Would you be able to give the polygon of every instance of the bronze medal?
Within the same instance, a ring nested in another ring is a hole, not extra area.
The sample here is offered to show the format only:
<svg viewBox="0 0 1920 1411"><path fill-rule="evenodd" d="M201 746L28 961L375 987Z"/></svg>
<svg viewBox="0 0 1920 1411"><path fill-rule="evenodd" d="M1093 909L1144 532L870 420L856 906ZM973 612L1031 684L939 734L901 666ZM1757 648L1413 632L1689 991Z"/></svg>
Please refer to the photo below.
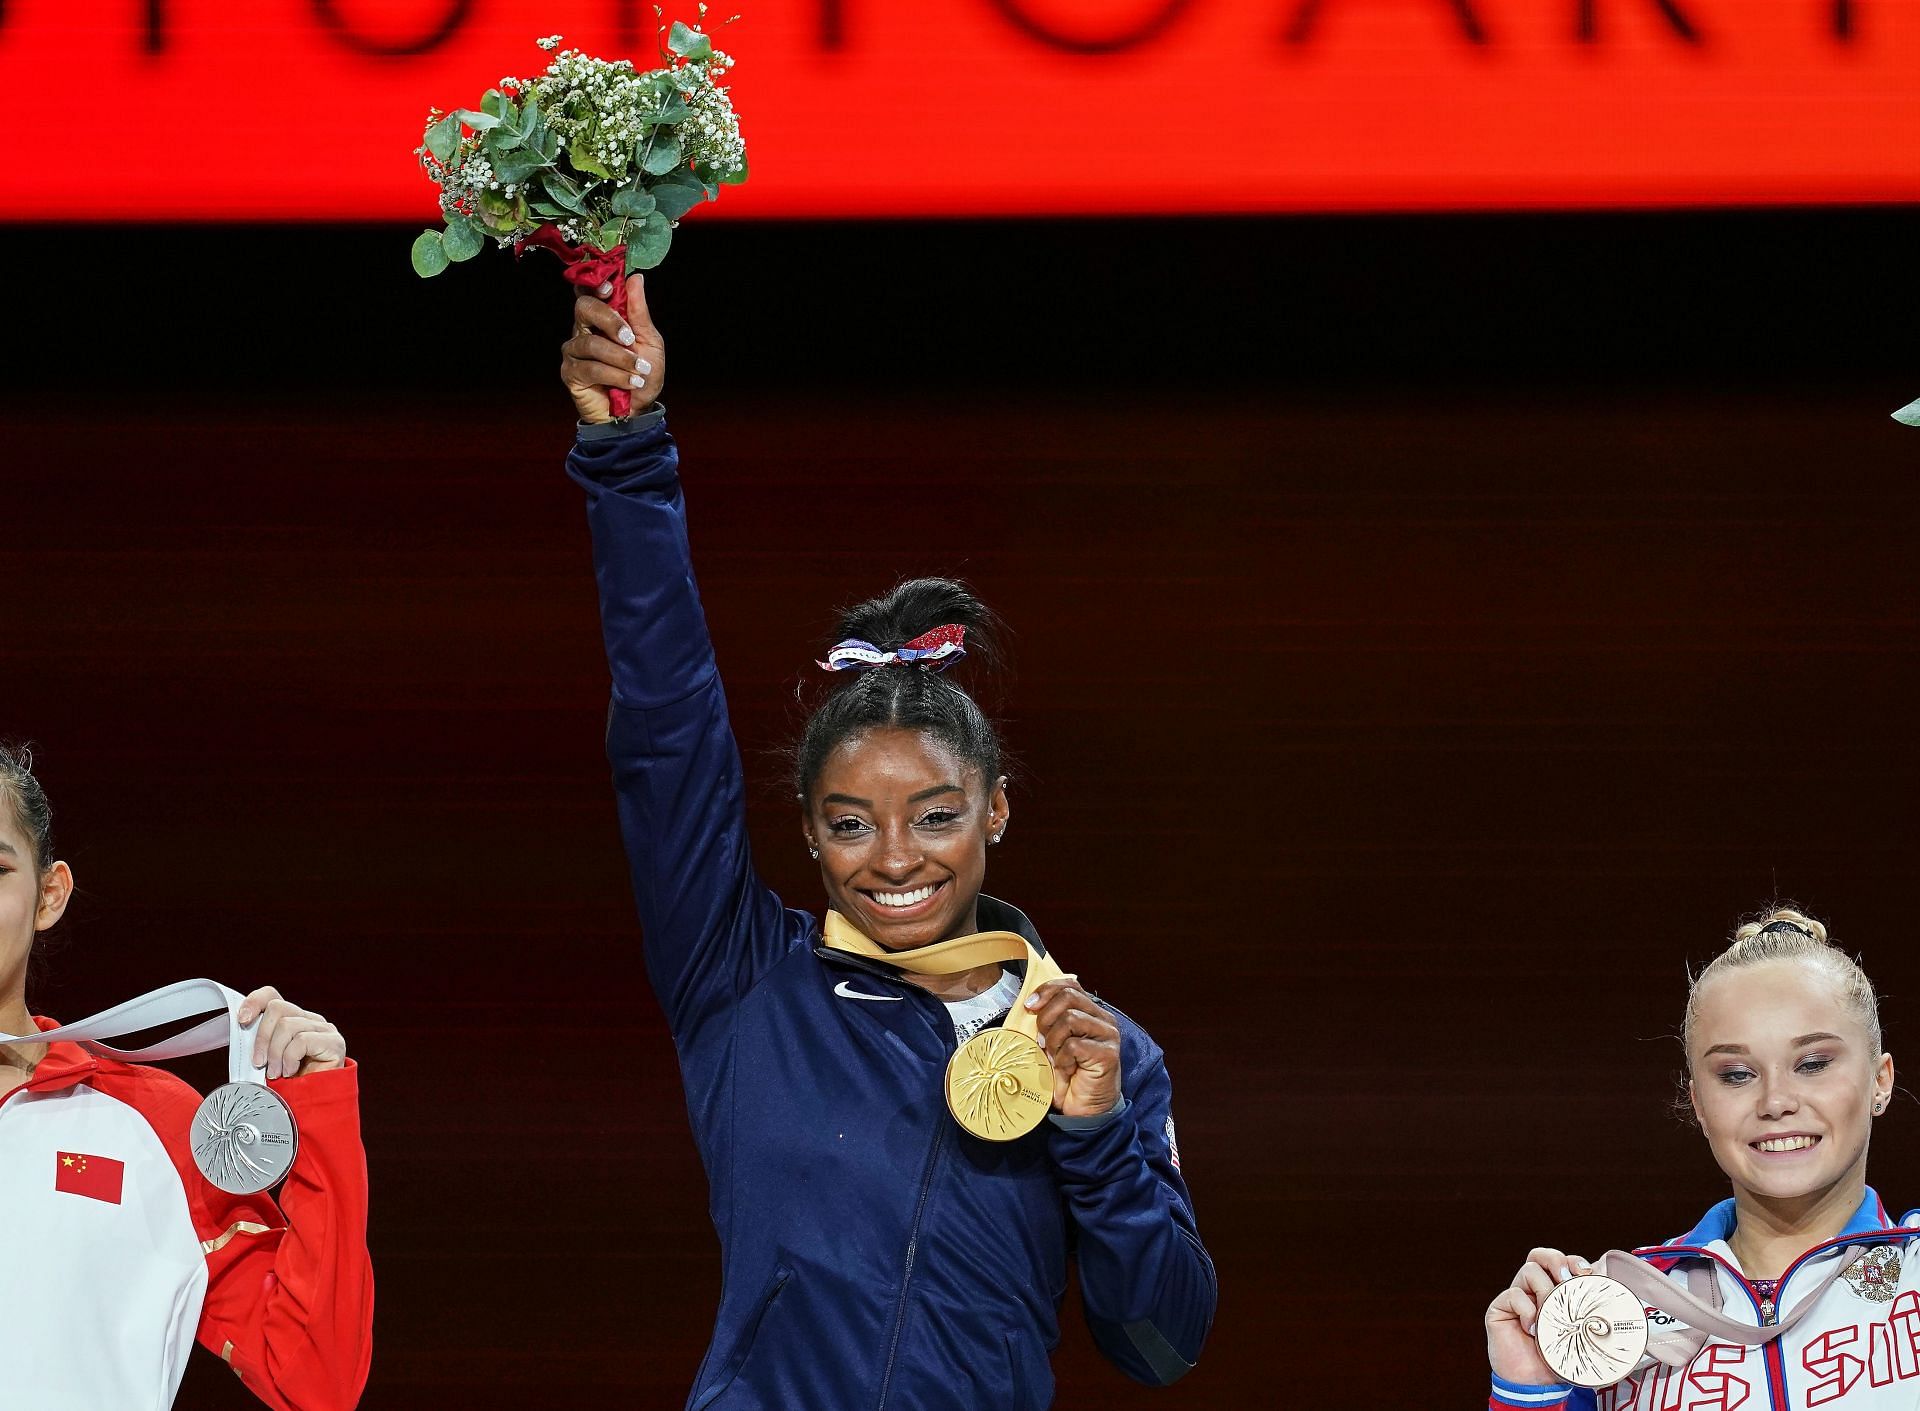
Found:
<svg viewBox="0 0 1920 1411"><path fill-rule="evenodd" d="M1642 1300L1618 1280L1599 1275L1583 1275L1559 1284L1541 1301L1534 1335L1541 1357L1562 1381L1594 1390L1614 1384L1630 1374L1646 1353L1649 1332Z"/></svg>

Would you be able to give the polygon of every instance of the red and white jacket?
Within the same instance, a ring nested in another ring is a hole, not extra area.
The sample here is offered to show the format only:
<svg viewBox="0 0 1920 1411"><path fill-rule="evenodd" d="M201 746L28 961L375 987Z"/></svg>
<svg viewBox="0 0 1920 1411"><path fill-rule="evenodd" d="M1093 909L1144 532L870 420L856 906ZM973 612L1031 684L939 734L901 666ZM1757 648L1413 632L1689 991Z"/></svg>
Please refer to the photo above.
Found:
<svg viewBox="0 0 1920 1411"><path fill-rule="evenodd" d="M1759 1327L1763 1318L1793 1311L1849 1246L1868 1246L1868 1256L1818 1294L1819 1302L1788 1332L1760 1347L1710 1340L1686 1366L1675 1368L1652 1362L1616 1385L1596 1392L1559 1385L1528 1386L1493 1378L1492 1411L1838 1411L1916 1411L1920 1406L1920 1211L1894 1222L1871 1188L1841 1235L1808 1250L1783 1273L1770 1304L1741 1271L1728 1242L1734 1228L1734 1201L1717 1204L1692 1231L1666 1244L1633 1251L1679 1282L1687 1264L1709 1260L1719 1278L1725 1316ZM1658 1325L1667 1315L1648 1309L1649 1321Z"/></svg>
<svg viewBox="0 0 1920 1411"><path fill-rule="evenodd" d="M195 1339L226 1360L254 1394L277 1411L349 1411L359 1400L370 1362L373 1280L366 1242L367 1174L359 1127L356 1066L271 1082L299 1124L300 1152L278 1195L233 1196L206 1182L194 1165L187 1141L201 1095L164 1070L96 1056L75 1043L53 1043L27 1083L0 1095L0 1244L10 1276L35 1280L34 1295L10 1300L0 1322L0 1403L46 1411L163 1411L171 1405ZM43 1032L56 1022L35 1018Z"/></svg>

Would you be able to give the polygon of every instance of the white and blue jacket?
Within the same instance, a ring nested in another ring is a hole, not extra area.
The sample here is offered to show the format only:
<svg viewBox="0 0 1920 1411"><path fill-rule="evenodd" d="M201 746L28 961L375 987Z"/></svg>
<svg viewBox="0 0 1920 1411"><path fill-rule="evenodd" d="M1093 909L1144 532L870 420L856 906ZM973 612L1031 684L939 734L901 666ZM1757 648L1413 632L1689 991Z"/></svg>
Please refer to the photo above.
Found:
<svg viewBox="0 0 1920 1411"><path fill-rule="evenodd" d="M691 567L675 449L657 409L628 427L582 428L567 471L586 492L611 683L608 746L650 978L673 1033L722 1251L723 1287L714 1335L687 1402L690 1411L1041 1411L1054 1396L1050 1361L1070 1253L1077 1259L1084 1305L1097 1344L1122 1371L1147 1384L1171 1383L1193 1367L1211 1324L1217 1290L1173 1146L1169 1081L1161 1049L1120 1013L1125 1106L1097 1120L1048 1124L1015 1143L986 1143L964 1134L945 1109L942 1077L956 1037L943 1004L880 966L820 947L817 919L783 905L758 879L749 856L741 766ZM983 896L979 924L1040 940L1021 913Z"/></svg>
<svg viewBox="0 0 1920 1411"><path fill-rule="evenodd" d="M1849 1246L1868 1245L1870 1256L1827 1287L1817 1304L1793 1329L1761 1347L1710 1340L1686 1366L1675 1369L1653 1362L1614 1386L1596 1392L1560 1385L1526 1386L1495 1377L1490 1407L1587 1411L1920 1411L1920 1248L1920 1211L1893 1222L1872 1188L1839 1236L1805 1251L1778 1279L1774 1302L1780 1314L1787 1313ZM1711 1261L1718 1276L1725 1317L1761 1326L1762 1298L1740 1269L1728 1243L1735 1226L1735 1204L1731 1198L1714 1206L1692 1231L1662 1245L1633 1251L1680 1281L1689 1262Z"/></svg>

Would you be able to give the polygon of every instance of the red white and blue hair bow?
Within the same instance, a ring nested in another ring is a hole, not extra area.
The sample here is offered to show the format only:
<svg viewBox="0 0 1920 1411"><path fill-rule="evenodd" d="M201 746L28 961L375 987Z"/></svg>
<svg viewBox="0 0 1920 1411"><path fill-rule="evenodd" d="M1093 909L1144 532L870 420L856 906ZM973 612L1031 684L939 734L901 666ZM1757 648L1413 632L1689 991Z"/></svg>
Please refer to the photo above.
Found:
<svg viewBox="0 0 1920 1411"><path fill-rule="evenodd" d="M883 651L871 643L858 639L847 639L835 645L824 660L817 663L822 669L832 672L847 670L860 671L892 665L911 665L935 672L943 671L966 654L964 644L966 628L956 625L942 625L934 628L891 651Z"/></svg>

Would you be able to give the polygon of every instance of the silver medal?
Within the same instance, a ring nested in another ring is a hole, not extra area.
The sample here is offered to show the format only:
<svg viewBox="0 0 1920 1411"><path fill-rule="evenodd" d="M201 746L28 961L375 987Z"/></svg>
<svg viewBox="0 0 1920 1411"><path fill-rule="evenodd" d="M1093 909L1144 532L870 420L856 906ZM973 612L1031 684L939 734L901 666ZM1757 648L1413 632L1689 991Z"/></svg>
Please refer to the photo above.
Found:
<svg viewBox="0 0 1920 1411"><path fill-rule="evenodd" d="M1540 1303L1534 1336L1541 1357L1562 1381L1593 1390L1611 1385L1630 1374L1646 1352L1649 1333L1644 1306L1638 1296L1617 1280L1599 1275L1577 1276L1555 1287Z"/></svg>
<svg viewBox="0 0 1920 1411"><path fill-rule="evenodd" d="M192 1126L191 1145L196 1165L209 1182L230 1194L243 1195L265 1191L283 1180L295 1159L298 1145L297 1124L285 1100L261 1082L245 1081L225 1084L208 1095L198 1109Z"/></svg>

